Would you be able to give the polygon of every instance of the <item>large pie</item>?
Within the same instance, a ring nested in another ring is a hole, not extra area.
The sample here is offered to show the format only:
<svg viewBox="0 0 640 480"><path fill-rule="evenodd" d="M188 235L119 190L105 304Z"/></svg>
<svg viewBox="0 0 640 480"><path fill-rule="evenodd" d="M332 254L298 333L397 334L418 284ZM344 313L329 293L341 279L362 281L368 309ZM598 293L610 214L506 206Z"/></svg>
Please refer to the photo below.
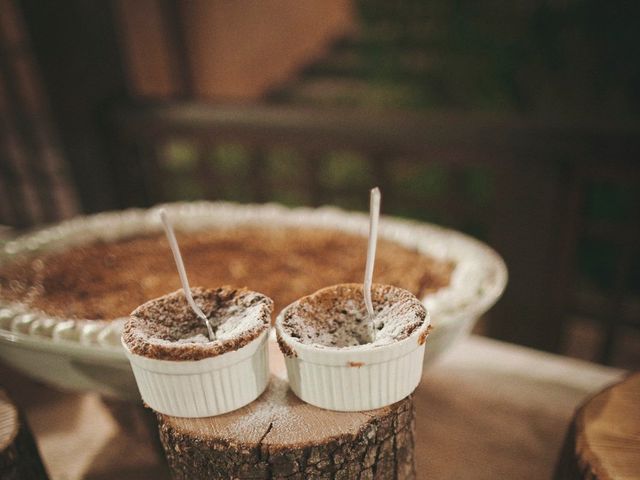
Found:
<svg viewBox="0 0 640 480"><path fill-rule="evenodd" d="M0 328L18 333L119 346L119 329L113 320L126 318L138 305L177 289L180 285L168 244L162 232L156 209L107 213L74 219L17 239L5 245L0 256ZM275 300L274 314L297 299L329 285L363 281L368 220L365 215L331 208L311 209L291 209L274 205L242 205L202 202L165 206L173 221L192 286L209 288L225 285L248 288L265 294ZM488 247L459 233L428 225L387 218L381 221L374 281L404 288L425 301L436 328L450 321L470 321L486 310L503 291L507 273L500 258ZM100 334L107 339L101 343Z"/></svg>
<svg viewBox="0 0 640 480"><path fill-rule="evenodd" d="M105 320L128 316L140 304L180 288L180 283L167 241L162 233L131 236L113 241L96 241L62 251L32 255L24 254L0 268L0 297L9 301L19 301L31 308L56 317ZM178 239L192 285L207 287L231 285L261 292L274 299L276 312L299 298L328 285L362 281L367 247L365 238L337 230L302 228L274 228L266 226L213 229L178 234ZM375 273L376 282L399 286L421 297L448 285L453 263L435 259L389 241L381 240L378 248Z"/></svg>

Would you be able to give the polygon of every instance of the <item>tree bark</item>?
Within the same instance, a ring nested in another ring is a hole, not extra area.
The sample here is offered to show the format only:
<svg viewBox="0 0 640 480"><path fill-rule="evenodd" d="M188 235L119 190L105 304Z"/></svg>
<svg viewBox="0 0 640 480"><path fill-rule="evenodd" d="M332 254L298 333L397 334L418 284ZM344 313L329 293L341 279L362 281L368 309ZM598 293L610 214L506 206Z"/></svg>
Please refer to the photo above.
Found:
<svg viewBox="0 0 640 480"><path fill-rule="evenodd" d="M347 479L358 479L415 480L414 446L415 440L415 415L413 398L409 397L391 406L367 412L336 412L317 408L301 401L289 390L287 382L273 375L268 389L258 400L243 408L222 416L194 419L179 418L158 414L160 435L172 475L176 479Z"/></svg>
<svg viewBox="0 0 640 480"><path fill-rule="evenodd" d="M0 478L4 480L15 480L26 479L39 480L48 478L47 474L41 460L35 443L27 425L17 408L10 400L4 390L0 389Z"/></svg>

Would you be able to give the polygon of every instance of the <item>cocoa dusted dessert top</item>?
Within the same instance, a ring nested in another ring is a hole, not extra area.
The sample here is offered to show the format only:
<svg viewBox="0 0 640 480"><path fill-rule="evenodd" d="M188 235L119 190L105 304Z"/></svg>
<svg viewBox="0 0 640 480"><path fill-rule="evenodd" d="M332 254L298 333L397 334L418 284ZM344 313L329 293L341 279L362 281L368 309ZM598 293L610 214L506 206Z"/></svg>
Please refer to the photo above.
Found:
<svg viewBox="0 0 640 480"><path fill-rule="evenodd" d="M300 343L329 348L347 348L365 345L373 347L385 345L405 339L422 326L427 318L427 312L422 303L411 293L401 288L389 285L374 284L372 290L372 301L375 312L373 324L373 338L370 338L366 308L363 293L363 285L352 283L327 287L301 299L286 309L281 324L282 330ZM279 342L282 347L283 341L279 338Z"/></svg>
<svg viewBox="0 0 640 480"><path fill-rule="evenodd" d="M146 357L161 360L199 360L212 357L242 348L256 338L269 327L273 308L273 301L265 295L247 289L225 286L209 290L198 286L191 289L195 301L212 323L216 336L212 342L208 337L206 325L192 310L188 304L182 289L145 303L132 312L123 330L123 342L132 353Z"/></svg>
<svg viewBox="0 0 640 480"><path fill-rule="evenodd" d="M97 241L60 250L22 255L4 264L0 258L0 301L20 302L49 316L63 318L108 320L128 316L130 312L147 300L181 287L164 235L157 232L110 241ZM367 238L338 230L313 228L245 227L213 228L200 231L177 231L178 240L193 285L241 285L265 294L274 300L276 312L305 295L331 284L360 281L366 258ZM391 241L380 239L376 258L376 278L382 283L400 286L421 298L448 286L455 264L445 259L438 259Z"/></svg>

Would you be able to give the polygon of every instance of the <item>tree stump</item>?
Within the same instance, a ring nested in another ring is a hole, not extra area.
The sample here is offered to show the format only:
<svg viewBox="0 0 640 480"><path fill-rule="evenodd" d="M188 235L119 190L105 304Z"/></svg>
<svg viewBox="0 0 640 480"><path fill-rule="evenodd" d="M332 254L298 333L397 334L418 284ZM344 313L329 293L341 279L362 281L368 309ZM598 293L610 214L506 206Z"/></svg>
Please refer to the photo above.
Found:
<svg viewBox="0 0 640 480"><path fill-rule="evenodd" d="M606 389L588 400L576 413L569 430L556 472L556 480L606 480L640 478L640 372L627 377L624 381Z"/></svg>
<svg viewBox="0 0 640 480"><path fill-rule="evenodd" d="M0 388L0 478L4 480L13 480L28 479L39 480L48 478L35 443L26 423L17 408L11 401L5 391Z"/></svg>
<svg viewBox="0 0 640 480"><path fill-rule="evenodd" d="M171 472L175 479L382 479L415 480L414 446L415 440L415 416L413 398L409 397L391 406L365 412L338 412L321 409L301 401L291 392L282 372L282 361L274 351L277 347L271 346L271 367L273 375L266 391L255 401L246 407L221 416L204 418L179 418L158 414L160 435Z"/></svg>

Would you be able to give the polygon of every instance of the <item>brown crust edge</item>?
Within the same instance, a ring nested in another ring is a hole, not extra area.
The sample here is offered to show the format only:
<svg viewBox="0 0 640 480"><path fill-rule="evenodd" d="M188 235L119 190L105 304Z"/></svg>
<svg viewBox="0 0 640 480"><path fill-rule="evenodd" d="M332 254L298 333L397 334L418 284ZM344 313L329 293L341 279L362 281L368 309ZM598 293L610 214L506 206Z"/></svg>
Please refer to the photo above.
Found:
<svg viewBox="0 0 640 480"><path fill-rule="evenodd" d="M418 343L419 345L423 345L425 343L428 336L434 328L433 325L429 324L427 328L419 335L418 339Z"/></svg>

